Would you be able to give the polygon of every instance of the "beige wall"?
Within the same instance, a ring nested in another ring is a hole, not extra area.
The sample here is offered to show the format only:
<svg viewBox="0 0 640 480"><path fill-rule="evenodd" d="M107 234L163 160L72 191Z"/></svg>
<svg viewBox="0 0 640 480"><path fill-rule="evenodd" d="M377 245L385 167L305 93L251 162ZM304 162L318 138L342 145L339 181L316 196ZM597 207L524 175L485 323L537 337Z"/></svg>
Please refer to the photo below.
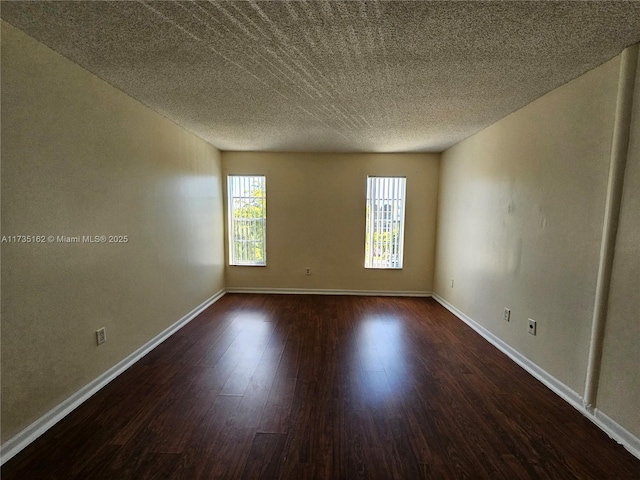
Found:
<svg viewBox="0 0 640 480"><path fill-rule="evenodd" d="M640 66L636 76L631 133L616 246L604 342L597 407L640 439L640 346L640 151Z"/></svg>
<svg viewBox="0 0 640 480"><path fill-rule="evenodd" d="M617 90L619 62L616 58L546 95L445 152L442 158L435 291L460 310L579 394L583 394L590 337ZM527 318L537 320L537 336L528 335ZM511 308L511 322L503 321L504 307ZM449 287L449 279L455 279L454 288Z"/></svg>
<svg viewBox="0 0 640 480"><path fill-rule="evenodd" d="M582 396L586 374L610 156L620 64L618 56L602 66L557 89L443 153L441 166L436 257L435 292L529 359ZM595 406L636 437L640 436L638 393L640 389L640 297L638 287L640 258L640 75L637 76L629 152L604 341L600 386ZM538 336L527 335L527 318L538 320ZM503 307L512 308L511 323L502 319ZM454 288L449 287L450 279L455 279Z"/></svg>
<svg viewBox="0 0 640 480"><path fill-rule="evenodd" d="M126 244L2 244L2 442L7 440L225 286L232 288L435 292L581 395L584 386L619 67L619 57L560 88L445 152L442 156L430 154L327 154L227 152L220 152L3 22L2 36L2 235L128 235ZM597 407L638 437L640 432L636 391L640 391L640 335L638 281L640 250L640 88L637 84L631 142L614 267ZM224 267L223 240L223 179L229 174L266 174L268 197L268 267ZM370 175L407 175L405 266L403 270L366 270L363 266L365 176ZM95 347L95 329L107 326L108 343ZM538 320L538 336L527 335L526 319ZM513 309L510 324L501 320L504 306ZM439 224L436 243L436 207Z"/></svg>
<svg viewBox="0 0 640 480"><path fill-rule="evenodd" d="M223 288L223 227L219 151L3 22L2 30L2 235L129 235L128 244L2 244L2 438L4 442ZM97 348L95 341L95 329L106 325L108 342Z"/></svg>
<svg viewBox="0 0 640 480"><path fill-rule="evenodd" d="M229 288L273 288L416 292L428 292L432 289L439 154L348 154L223 152L223 174L265 174L267 179L267 267L227 266L226 283ZM377 270L364 268L365 203L367 175L407 176L406 225L404 255L404 268L400 270ZM305 275L305 267L311 267L311 276Z"/></svg>

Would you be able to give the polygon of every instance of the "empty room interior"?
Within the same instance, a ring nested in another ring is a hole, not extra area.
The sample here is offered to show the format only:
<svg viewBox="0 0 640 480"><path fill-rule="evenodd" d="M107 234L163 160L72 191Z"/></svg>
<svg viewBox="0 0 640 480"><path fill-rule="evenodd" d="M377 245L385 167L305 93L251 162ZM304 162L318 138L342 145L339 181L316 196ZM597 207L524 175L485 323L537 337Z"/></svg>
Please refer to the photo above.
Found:
<svg viewBox="0 0 640 480"><path fill-rule="evenodd" d="M387 1L1 1L1 474L3 479L320 478L639 479L640 468L640 2Z"/></svg>

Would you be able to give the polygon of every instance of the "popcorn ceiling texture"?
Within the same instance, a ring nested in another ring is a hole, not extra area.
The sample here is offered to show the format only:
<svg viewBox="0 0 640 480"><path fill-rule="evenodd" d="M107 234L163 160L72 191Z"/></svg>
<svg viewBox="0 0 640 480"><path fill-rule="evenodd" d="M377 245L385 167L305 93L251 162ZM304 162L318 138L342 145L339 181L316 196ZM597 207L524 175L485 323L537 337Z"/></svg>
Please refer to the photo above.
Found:
<svg viewBox="0 0 640 480"><path fill-rule="evenodd" d="M476 2L400 2L364 1L253 2L97 1L1 2L1 18L222 150L403 152L408 151L442 151L564 83L607 61L627 46L640 41L640 2Z"/></svg>

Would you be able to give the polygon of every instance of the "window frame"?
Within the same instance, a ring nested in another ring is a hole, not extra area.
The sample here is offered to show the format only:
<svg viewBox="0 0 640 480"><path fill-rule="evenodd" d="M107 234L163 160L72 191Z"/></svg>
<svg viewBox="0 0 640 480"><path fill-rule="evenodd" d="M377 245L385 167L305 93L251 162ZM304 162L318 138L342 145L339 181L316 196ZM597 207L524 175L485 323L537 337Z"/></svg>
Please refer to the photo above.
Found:
<svg viewBox="0 0 640 480"><path fill-rule="evenodd" d="M404 247L406 224L406 198L407 194L406 181L406 176L399 175L395 176L368 175L366 184L365 211L365 233L364 264L365 269L402 270L404 262ZM383 265L379 259L376 263L374 254L375 248L390 250L389 256L397 255L395 261L387 259ZM379 186L375 179L401 180L398 185L387 185L387 191L382 190L382 195L378 195L377 189ZM380 233L390 233L389 241L379 240L376 247L376 232L380 238ZM398 223L397 242L393 242L394 223ZM400 202L400 210L398 213L398 205L393 202ZM377 212L374 217L371 216L373 211ZM384 224L391 224L385 229ZM382 222L383 228L379 229Z"/></svg>
<svg viewBox="0 0 640 480"><path fill-rule="evenodd" d="M263 267L267 265L267 191L266 187L267 179L265 174L227 174L227 222L228 260L229 266L238 266ZM254 217L253 218L262 220L262 261L256 261L244 260L237 255L236 246L237 241L235 228L234 205L236 199L248 199L249 203L253 198L262 200L262 216ZM238 178L246 178L249 183L245 186L240 186L240 188L253 188L251 184L253 178L261 178L262 196L244 195L234 195L234 193L245 193L243 192L236 192L232 182Z"/></svg>

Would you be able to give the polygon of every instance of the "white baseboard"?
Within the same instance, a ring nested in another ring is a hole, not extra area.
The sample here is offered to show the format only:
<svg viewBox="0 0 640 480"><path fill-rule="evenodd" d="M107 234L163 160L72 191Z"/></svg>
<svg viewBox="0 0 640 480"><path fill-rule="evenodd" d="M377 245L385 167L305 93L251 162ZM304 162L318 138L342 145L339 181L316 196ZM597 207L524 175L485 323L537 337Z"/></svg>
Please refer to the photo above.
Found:
<svg viewBox="0 0 640 480"><path fill-rule="evenodd" d="M593 415L587 415L591 420L613 439L623 446L636 457L640 460L640 438L635 436L604 413L596 408L594 411Z"/></svg>
<svg viewBox="0 0 640 480"><path fill-rule="evenodd" d="M438 295L430 292L334 290L272 289L251 289L231 288L226 290L221 290L127 357L64 401L0 447L0 466L6 462L39 437L58 422L167 338L185 325L226 293L314 294L331 295L405 296L418 297L432 297L524 369L579 411L636 457L640 460L640 439L632 434L597 408L591 413L583 405L581 396L535 364Z"/></svg>
<svg viewBox="0 0 640 480"><path fill-rule="evenodd" d="M308 289L286 288L227 288L226 293L243 293L266 294L300 294L323 295L343 295L366 296L390 296L413 297L431 297L432 293L428 291L393 291L371 290L326 289Z"/></svg>
<svg viewBox="0 0 640 480"><path fill-rule="evenodd" d="M466 315L437 294L433 294L433 298L483 337L529 373L544 384L554 392L577 409L583 409L581 396L544 370L506 343Z"/></svg>
<svg viewBox="0 0 640 480"><path fill-rule="evenodd" d="M540 367L455 307L439 295L434 293L432 297L453 314L473 329L490 343L504 353L512 360L537 379L581 413L636 457L640 460L640 439L620 425L597 408L591 411L584 406L582 396Z"/></svg>
<svg viewBox="0 0 640 480"><path fill-rule="evenodd" d="M208 307L219 299L227 292L223 289L218 292L138 349L45 414L18 434L3 444L0 448L0 465L5 463L70 413L106 385L130 367L150 351L197 316Z"/></svg>

